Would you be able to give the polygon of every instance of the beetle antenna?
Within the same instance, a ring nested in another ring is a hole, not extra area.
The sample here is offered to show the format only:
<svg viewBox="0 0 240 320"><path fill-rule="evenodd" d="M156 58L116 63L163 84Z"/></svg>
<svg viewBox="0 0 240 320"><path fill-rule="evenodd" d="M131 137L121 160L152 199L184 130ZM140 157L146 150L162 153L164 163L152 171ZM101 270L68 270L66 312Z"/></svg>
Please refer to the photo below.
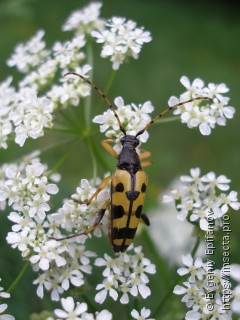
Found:
<svg viewBox="0 0 240 320"><path fill-rule="evenodd" d="M82 75L75 72L69 72L64 75L65 76L70 75L74 75L79 77L86 82L93 88L97 91L100 96L104 99L108 106L114 114L115 117L118 123L120 130L124 133L122 134L126 135L126 131L122 125L120 120L112 104L108 98L101 89L100 89L92 82L87 78L83 76Z"/></svg>
<svg viewBox="0 0 240 320"><path fill-rule="evenodd" d="M212 100L211 98L207 97L198 97L185 101L181 102L172 106L170 106L155 117L141 130L136 134L136 137L142 134L149 129L149 128L154 122L165 114L174 109L180 106L193 101L198 100Z"/></svg>

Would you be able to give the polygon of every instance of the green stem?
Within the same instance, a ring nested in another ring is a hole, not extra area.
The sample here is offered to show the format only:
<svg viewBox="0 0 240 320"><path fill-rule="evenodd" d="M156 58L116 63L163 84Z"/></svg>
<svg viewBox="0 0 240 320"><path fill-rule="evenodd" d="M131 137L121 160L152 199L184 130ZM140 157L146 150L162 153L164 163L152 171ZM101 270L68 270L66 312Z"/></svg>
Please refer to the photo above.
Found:
<svg viewBox="0 0 240 320"><path fill-rule="evenodd" d="M56 126L52 128L51 131L52 132L58 132L66 134L73 134L74 132L72 129L68 128L60 127L56 127ZM49 131L50 133L50 130Z"/></svg>
<svg viewBox="0 0 240 320"><path fill-rule="evenodd" d="M160 312L162 308L165 304L170 298L171 297L175 286L180 282L181 278L182 277L178 275L175 280L173 284L171 286L169 290L164 297L158 306L156 310L152 315L154 317L156 317ZM197 239L191 252L193 258L199 246L201 241L200 237L197 237Z"/></svg>
<svg viewBox="0 0 240 320"><path fill-rule="evenodd" d="M91 110L92 98L92 94L90 94L90 95L86 97L84 106L85 116L85 124L87 129L90 129L91 121ZM87 63L93 68L94 61L93 56L92 42L91 39L88 39L87 46ZM90 80L92 80L92 72L90 72Z"/></svg>
<svg viewBox="0 0 240 320"><path fill-rule="evenodd" d="M178 116L174 116L176 117L170 117L163 119L162 118L156 121L155 123L158 124L163 123L167 123L177 121L179 121L180 117Z"/></svg>
<svg viewBox="0 0 240 320"><path fill-rule="evenodd" d="M76 116L75 118L73 118L68 114L62 110L59 111L59 112L66 121L67 119L67 122L71 124L72 127L77 128Z"/></svg>
<svg viewBox="0 0 240 320"><path fill-rule="evenodd" d="M58 170L61 166L71 154L76 147L76 146L79 142L79 140L76 141L76 142L72 144L66 152L59 160L52 169L51 172L52 173Z"/></svg>
<svg viewBox="0 0 240 320"><path fill-rule="evenodd" d="M112 71L111 73L105 89L105 94L107 95L109 92L111 88L111 87L116 75L116 70L112 70Z"/></svg>
<svg viewBox="0 0 240 320"><path fill-rule="evenodd" d="M94 313L98 311L97 310L95 306L92 302L93 301L86 296L88 295L82 294L82 296L83 300L87 303L88 307L89 305L90 307Z"/></svg>
<svg viewBox="0 0 240 320"><path fill-rule="evenodd" d="M87 138L87 142L91 156L92 160L93 168L93 181L94 179L94 182L97 177L97 161L94 149L93 141L92 141L91 137L88 136Z"/></svg>
<svg viewBox="0 0 240 320"><path fill-rule="evenodd" d="M166 288L167 286L171 280L171 277L169 273L169 268L163 260L158 251L154 243L153 242L150 232L148 231L146 227L144 227L141 237L143 238L143 242L146 244L147 248L151 254L152 258L157 266L159 266L161 274L165 276L163 277L164 285Z"/></svg>
<svg viewBox="0 0 240 320"><path fill-rule="evenodd" d="M116 71L114 70L112 70L112 71L109 78L105 88L103 91L106 96L107 96L111 88L111 87L116 75ZM97 111L101 109L101 106L103 102L103 98L101 96L98 103L96 109Z"/></svg>
<svg viewBox="0 0 240 320"><path fill-rule="evenodd" d="M177 277L167 293L162 300L155 311L152 315L155 319L157 315L158 315L162 308L168 300L172 295L174 287L178 284L181 278L182 277L178 276Z"/></svg>
<svg viewBox="0 0 240 320"><path fill-rule="evenodd" d="M25 273L27 269L30 264L29 261L27 261L18 275L14 281L11 285L7 290L8 293L10 293L16 286L22 278Z"/></svg>
<svg viewBox="0 0 240 320"><path fill-rule="evenodd" d="M195 253L196 255L197 250L199 247L201 240L202 239L198 236L194 246L191 253L191 255L194 259Z"/></svg>

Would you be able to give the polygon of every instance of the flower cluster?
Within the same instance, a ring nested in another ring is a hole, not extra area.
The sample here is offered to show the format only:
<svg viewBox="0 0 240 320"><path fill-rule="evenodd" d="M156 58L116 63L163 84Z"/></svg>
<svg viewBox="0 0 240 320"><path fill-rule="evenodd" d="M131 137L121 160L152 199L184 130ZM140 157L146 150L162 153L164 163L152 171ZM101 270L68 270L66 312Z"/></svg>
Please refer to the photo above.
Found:
<svg viewBox="0 0 240 320"><path fill-rule="evenodd" d="M65 31L75 31L77 35L78 34L90 34L94 30L100 30L103 28L105 21L99 17L100 15L100 10L102 6L102 3L98 2L93 2L88 5L82 9L72 12L71 14L67 19L63 26L62 30Z"/></svg>
<svg viewBox="0 0 240 320"><path fill-rule="evenodd" d="M130 57L137 59L141 50L143 44L151 41L152 39L149 31L146 31L142 28L136 27L136 22L120 17L114 17L106 23L104 30L98 31L92 31L92 36L95 37L97 42L103 44L101 53L101 57L105 58L110 57L112 64L112 68L115 70L119 69L120 65L126 61Z"/></svg>
<svg viewBox="0 0 240 320"><path fill-rule="evenodd" d="M17 70L23 73L27 73L35 67L41 64L41 60L44 59L49 55L49 51L44 47L46 47L46 43L42 39L44 35L45 34L43 30L39 30L36 35L31 38L26 44L21 44L17 45L13 54L8 60L7 62L8 66L13 67L14 65L17 69Z"/></svg>
<svg viewBox="0 0 240 320"><path fill-rule="evenodd" d="M50 291L52 300L59 300L59 295L64 291L69 289L70 284L78 287L84 284L84 274L91 274L90 258L96 254L86 250L84 246L78 243L66 243L54 240L55 235L60 236L59 225L55 222L56 218L56 214L49 214L51 197L58 192L58 187L52 182L60 180L58 175L49 173L46 165L41 164L35 152L34 154L25 158L20 164L5 164L0 170L1 174L0 187L0 204L3 209L7 204L13 209L7 217L13 222L12 231L8 233L7 240L10 245L14 248L18 248L24 258L31 263L34 270L40 274L34 282L37 286L37 295L42 298L45 290ZM73 207L74 205L73 200L71 200Z"/></svg>
<svg viewBox="0 0 240 320"><path fill-rule="evenodd" d="M118 293L121 293L120 303L125 304L129 304L129 294L135 297L139 295L145 300L151 293L150 289L147 285L149 281L147 274L152 274L156 273L155 265L151 263L149 259L145 258L142 252L142 247L137 247L133 249L133 254L130 254L131 246L127 251L127 252L120 255L118 257L112 258L105 253L104 258L97 258L95 261L95 265L101 267L105 267L103 273L104 279L102 284L98 284L96 288L99 292L95 295L95 301L101 304L104 302L108 294L113 299L116 301L118 298Z"/></svg>
<svg viewBox="0 0 240 320"><path fill-rule="evenodd" d="M23 162L19 164L4 164L1 168L0 193L0 200L2 207L7 201L14 211L9 216L10 220L18 224L20 224L13 229L20 231L21 227L27 226L26 233L29 227L31 218L40 224L45 218L47 213L50 209L48 203L50 199L50 195L58 193L58 187L54 184L48 182L48 178L46 175L46 167L40 163L38 158L36 158L37 153L33 153L33 154L25 158ZM18 212L25 212L24 223L20 218ZM27 214L30 220L27 221Z"/></svg>
<svg viewBox="0 0 240 320"><path fill-rule="evenodd" d="M178 211L177 219L182 220L188 219L191 223L195 224L199 223L200 228L206 232L208 229L208 220L210 216L215 220L215 228L221 225L221 217L228 212L229 208L239 211L240 205L237 198L237 191L231 191L226 193L229 189L230 180L225 175L216 176L214 172L210 172L201 177L199 168L190 169L190 176L181 176L178 188L170 190L170 195L165 195L163 198L163 202L169 202L174 200L176 203L176 208Z"/></svg>
<svg viewBox="0 0 240 320"><path fill-rule="evenodd" d="M54 45L52 51L41 50L34 52L35 48L45 48L42 38L45 32L39 32L28 42L23 46L21 51L18 46L8 63L11 66L16 66L19 71L28 72L19 83L19 90L11 86L12 78L8 78L0 84L0 147L5 149L9 146L7 142L14 134L17 145L23 146L27 138L36 139L44 135L44 129L53 127L53 112L70 104L76 106L80 104L80 97L87 97L90 93L90 87L85 83L80 83L75 79L63 78L60 85L55 85L49 86L47 91L43 90L53 79L58 69L60 69L63 75L70 67L74 68L84 59L85 55L81 50L85 44L85 40L83 35L73 39L66 43L61 44L58 42ZM82 67L76 68L76 71L86 76L91 68L88 64L83 64ZM43 91L43 95L38 99L39 91Z"/></svg>
<svg viewBox="0 0 240 320"><path fill-rule="evenodd" d="M93 2L81 10L72 13L63 26L64 31L75 30L75 35L68 41L54 43L51 49L46 49L46 44L43 38L46 33L42 30L38 31L31 39L24 44L19 44L7 62L8 66L17 68L17 70L23 74L23 78L19 83L19 88L14 88L11 84L12 79L8 78L0 84L0 147L5 149L9 146L7 142L14 133L16 143L23 146L27 138L36 139L44 135L44 128L53 128L53 113L70 105L79 106L81 97L85 98L90 95L90 88L88 84L84 83L75 77L62 77L66 72L73 70L87 77L92 66L85 62L87 42L86 35L89 37L90 33L94 38L98 33L97 42L106 42L100 39L101 32L108 33L108 41L104 45L102 56L112 56L113 66L116 70L125 60L129 56L137 58L143 44L151 40L150 33L136 27L136 23L132 21L127 21L123 18L113 18L111 22L107 23L99 17L102 4L97 2ZM53 84L55 76L60 74L60 84ZM40 91L42 96L38 98Z"/></svg>
<svg viewBox="0 0 240 320"><path fill-rule="evenodd" d="M96 191L96 186L101 183L100 178L92 182L83 179L80 185L70 199L65 200L63 206L54 213L45 214L50 211L50 196L59 192L55 183L49 183L49 180L58 180L58 176L49 173L46 165L41 164L35 152L18 164L6 164L1 168L0 195L0 203L3 208L8 204L13 210L8 217L13 223L12 231L8 233L7 241L14 248L18 248L24 258L30 262L34 271L39 273L33 283L37 286L37 294L41 299L46 291L50 291L52 300L59 300L61 294L72 286L79 287L85 284L85 275L92 273L91 259L97 255L93 252L86 250L85 243L87 238L84 232L88 226L93 225L99 211L103 204L109 197L109 187L101 191L89 205L85 204ZM155 266L143 255L141 246L133 249L133 253L129 251L116 257L112 258L105 254L105 258L95 258L95 267L107 266L103 272L104 279L102 283L97 285L96 289L98 292L95 298L96 302L103 303L108 293L115 301L118 297L118 293L121 293L120 303L128 304L130 295L135 297L139 295L145 299L151 294L148 285L149 280L147 274L155 274ZM78 305L74 310L74 304L72 298L61 302L66 311L55 311L56 315L60 318L65 316L67 311L77 316L86 311L86 306ZM98 237L107 232L108 209L99 226L94 231L94 235ZM78 236L65 240L63 232L73 234L77 232ZM101 319L100 314L95 319Z"/></svg>
<svg viewBox="0 0 240 320"><path fill-rule="evenodd" d="M180 115L182 123L186 123L189 128L199 127L201 134L205 135L209 135L211 131L217 124L222 126L226 125L226 120L233 118L235 111L234 107L228 105L230 98L223 95L229 91L228 87L223 83L219 84L209 83L208 86L205 86L203 80L198 78L194 80L191 84L189 79L185 76L184 76L179 80L187 90L182 94L179 99L175 97L171 97L169 100L169 106L172 106L180 102L188 101L188 100L200 97L206 97L212 100L196 100L177 108L174 112L175 115Z"/></svg>
<svg viewBox="0 0 240 320"><path fill-rule="evenodd" d="M97 195L95 199L88 205L85 204L91 197L97 189L96 187L100 184L101 180L96 178L95 181L89 181L85 179L82 179L79 186L76 190L76 193L72 195L70 199L65 200L63 206L58 209L57 213L51 214L48 218L51 224L52 224L56 227L50 232L54 233L51 235L57 238L63 237L59 229L64 230L69 233L83 233L86 229L88 227L93 225L99 211L104 203L110 196L110 190L109 185ZM99 225L93 232L95 236L99 237L103 234L107 234L107 223L108 209L107 209L104 216ZM76 238L72 239L73 242L84 244L87 238L85 235L83 235ZM71 239L66 242L71 242Z"/></svg>
<svg viewBox="0 0 240 320"><path fill-rule="evenodd" d="M113 101L116 107L116 111L122 124L126 130L127 134L134 135L144 127L151 119L149 115L154 109L150 101L147 101L142 104L137 105L132 103L125 105L122 97L118 97ZM113 112L110 109L106 111L101 115L94 116L93 122L100 124L100 131L105 133L106 137L114 140L116 144L114 149L118 152L121 146L119 142L122 136L122 132L121 132ZM139 138L142 143L146 142L149 136L148 132L144 132Z"/></svg>
<svg viewBox="0 0 240 320"><path fill-rule="evenodd" d="M183 262L186 266L178 269L179 276L188 276L187 280L183 282L183 285L176 285L173 292L178 295L184 295L181 301L184 302L189 310L186 315L186 320L193 320L208 319L231 320L232 316L231 305L232 301L231 294L231 284L229 280L229 275L224 270L214 269L214 265L211 260L205 263L199 258L194 261L190 254L183 256Z"/></svg>
<svg viewBox="0 0 240 320"><path fill-rule="evenodd" d="M21 88L18 92L10 85L13 78L9 78L0 84L0 147L6 149L8 145L7 141L14 133L15 137L15 142L21 146L23 146L27 138L31 137L34 140L44 135L44 128L52 128L52 119L53 105L50 100L44 97L38 98L35 90L28 87Z"/></svg>
<svg viewBox="0 0 240 320"><path fill-rule="evenodd" d="M1 303L2 298L3 299L10 298L10 294L6 292L3 291L3 287L0 287L0 319L7 320L12 320L16 319L12 316L4 313L6 310L8 306L6 303ZM2 279L0 277L0 283Z"/></svg>
<svg viewBox="0 0 240 320"><path fill-rule="evenodd" d="M56 309L55 308L54 313L57 318L51 317L47 318L47 320L51 320L58 319L56 320L64 319L79 320L77 319L92 320L111 320L112 318L112 314L107 310L103 310L95 315L92 314L87 312L88 307L86 303L76 303L76 307L74 301L74 299L70 296L66 298L61 298L61 303L63 310L61 309Z"/></svg>

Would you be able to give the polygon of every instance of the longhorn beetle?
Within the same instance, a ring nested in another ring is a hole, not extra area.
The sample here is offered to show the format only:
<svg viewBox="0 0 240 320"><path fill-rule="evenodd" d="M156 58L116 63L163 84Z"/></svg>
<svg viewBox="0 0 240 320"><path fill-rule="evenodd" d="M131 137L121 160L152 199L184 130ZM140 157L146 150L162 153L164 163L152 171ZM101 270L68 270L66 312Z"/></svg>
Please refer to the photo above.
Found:
<svg viewBox="0 0 240 320"><path fill-rule="evenodd" d="M118 160L117 169L113 174L104 178L96 191L85 204L90 205L93 199L97 196L99 192L105 188L111 179L111 198L106 201L100 209L93 225L89 227L83 232L65 237L57 240L67 239L81 235L87 235L95 229L101 221L107 208L111 207L109 218L109 238L114 252L124 252L132 242L136 232L140 218L146 225L150 225L149 219L143 211L143 207L148 181L147 175L142 168L153 164L149 161L140 161L148 158L152 153L143 149L139 156L136 149L139 144L138 136L142 134L159 118L171 110L189 102L206 99L211 100L207 97L199 97L188 100L169 107L152 119L142 130L138 131L135 136L127 134L125 129L122 125L117 113L115 109L105 94L92 82L80 74L73 72L69 72L64 75L74 75L79 77L86 82L97 91L107 104L112 111L124 136L121 139L122 149L118 155L110 144L115 140L109 139L101 141L102 146L112 155ZM74 201L82 204L83 202L73 199Z"/></svg>

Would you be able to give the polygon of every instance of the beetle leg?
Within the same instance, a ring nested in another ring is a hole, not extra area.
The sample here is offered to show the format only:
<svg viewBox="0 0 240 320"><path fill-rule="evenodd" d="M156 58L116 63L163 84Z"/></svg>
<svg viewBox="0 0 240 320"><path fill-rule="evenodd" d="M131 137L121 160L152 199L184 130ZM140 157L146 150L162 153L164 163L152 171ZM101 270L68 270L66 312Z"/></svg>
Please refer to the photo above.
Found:
<svg viewBox="0 0 240 320"><path fill-rule="evenodd" d="M107 152L108 152L116 158L118 159L118 155L117 153L112 147L109 143L110 142L115 142L115 140L111 139L105 139L107 140L102 140L101 143L103 147L104 147Z"/></svg>
<svg viewBox="0 0 240 320"><path fill-rule="evenodd" d="M106 210L110 203L110 199L108 199L103 205L99 211L97 216L95 220L93 225L89 227L83 232L78 233L68 236L62 238L56 239L55 240L59 241L68 239L76 237L82 235L88 235L90 233L98 226L102 219L104 215Z"/></svg>
<svg viewBox="0 0 240 320"><path fill-rule="evenodd" d="M83 204L90 205L92 201L100 192L101 191L106 187L109 181L112 177L111 175L106 177L105 177L101 183L98 188L94 193L89 199L87 202L85 202L72 198L72 200L80 204Z"/></svg>
<svg viewBox="0 0 240 320"><path fill-rule="evenodd" d="M140 155L139 156L140 160L146 159L147 158L151 156L151 152L144 149L139 149L140 151Z"/></svg>
<svg viewBox="0 0 240 320"><path fill-rule="evenodd" d="M142 167L145 167L150 166L154 163L151 161L143 161L141 164Z"/></svg>
<svg viewBox="0 0 240 320"><path fill-rule="evenodd" d="M149 219L145 213L143 213L142 212L141 217L142 222L144 222L148 227L150 224L150 223Z"/></svg>
<svg viewBox="0 0 240 320"><path fill-rule="evenodd" d="M108 199L103 205L99 211L97 216L94 222L94 224L86 229L83 234L88 235L90 233L98 226L102 219L104 215L106 210L110 203L110 199Z"/></svg>

